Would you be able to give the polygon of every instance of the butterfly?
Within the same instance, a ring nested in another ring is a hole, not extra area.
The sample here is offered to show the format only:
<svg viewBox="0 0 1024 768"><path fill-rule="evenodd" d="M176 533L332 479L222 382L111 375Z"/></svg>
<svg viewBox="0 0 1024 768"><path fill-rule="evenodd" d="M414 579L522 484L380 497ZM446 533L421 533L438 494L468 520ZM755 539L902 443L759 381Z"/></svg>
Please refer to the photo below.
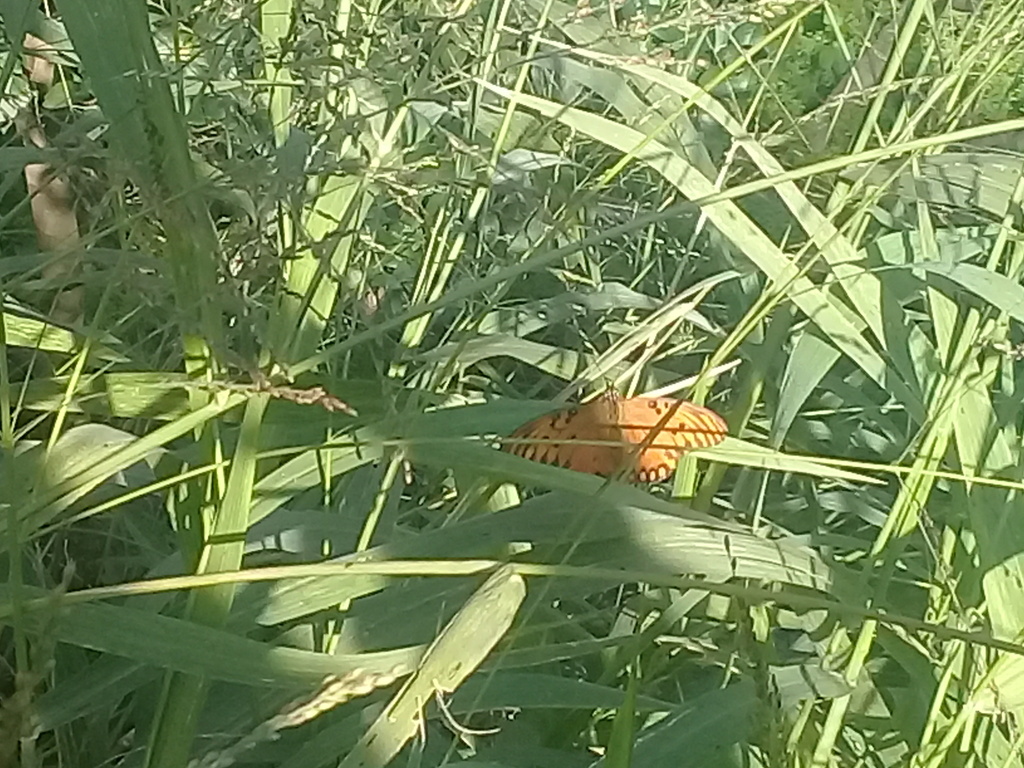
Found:
<svg viewBox="0 0 1024 768"><path fill-rule="evenodd" d="M527 459L557 465L583 472L609 477L627 466L638 447L646 441L647 447L632 458L631 478L640 482L656 482L668 478L675 470L681 454L690 449L713 446L723 441L728 431L725 421L713 411L690 402L667 398L638 397L623 399L612 389L597 399L543 416L519 427L504 445L502 449ZM662 428L651 438L651 432L664 420ZM587 444L594 441L605 441L616 444Z"/></svg>

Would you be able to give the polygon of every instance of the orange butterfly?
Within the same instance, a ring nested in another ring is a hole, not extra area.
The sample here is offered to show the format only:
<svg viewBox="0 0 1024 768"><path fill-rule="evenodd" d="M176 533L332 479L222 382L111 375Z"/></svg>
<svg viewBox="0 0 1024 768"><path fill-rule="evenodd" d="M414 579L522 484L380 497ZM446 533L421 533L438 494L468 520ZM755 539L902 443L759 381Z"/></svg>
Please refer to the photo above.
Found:
<svg viewBox="0 0 1024 768"><path fill-rule="evenodd" d="M608 477L624 467L632 452L649 438L651 433L674 407L673 412L645 449L636 456L631 477L641 482L663 481L675 471L680 455L690 449L713 446L723 441L728 431L725 421L715 412L690 402L667 398L640 397L623 399L615 392L610 390L593 401L543 416L518 428L502 449L524 458ZM607 441L618 445L586 444L586 441Z"/></svg>

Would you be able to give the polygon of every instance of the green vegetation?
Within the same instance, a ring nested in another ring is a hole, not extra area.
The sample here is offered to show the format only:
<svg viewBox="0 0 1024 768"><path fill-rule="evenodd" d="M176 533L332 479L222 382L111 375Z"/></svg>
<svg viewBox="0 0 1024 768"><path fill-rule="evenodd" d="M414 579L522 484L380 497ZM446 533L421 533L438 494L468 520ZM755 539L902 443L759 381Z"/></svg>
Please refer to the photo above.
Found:
<svg viewBox="0 0 1024 768"><path fill-rule="evenodd" d="M0 766L463 766L467 768L750 766L1024 766L1024 458L1022 454L1024 29L1024 1L781 2L366 2L334 0L3 1L0 213L0 616ZM641 489L498 452L495 439L549 409L612 385L629 395L660 390L703 402L728 418L731 435L722 445L686 456L672 482Z"/></svg>

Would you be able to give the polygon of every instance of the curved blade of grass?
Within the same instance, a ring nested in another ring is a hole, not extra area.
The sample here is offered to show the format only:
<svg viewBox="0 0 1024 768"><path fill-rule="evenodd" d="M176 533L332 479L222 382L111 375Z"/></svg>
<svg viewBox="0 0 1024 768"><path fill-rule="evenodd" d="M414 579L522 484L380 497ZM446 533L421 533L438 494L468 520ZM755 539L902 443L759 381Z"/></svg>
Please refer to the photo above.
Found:
<svg viewBox="0 0 1024 768"><path fill-rule="evenodd" d="M528 340L505 334L496 334L462 342L443 344L417 356L417 360L429 363L439 364L451 361L461 367L466 367L493 357L505 356L527 363L548 374L566 380L571 379L582 366L582 361L592 362L595 356Z"/></svg>
<svg viewBox="0 0 1024 768"><path fill-rule="evenodd" d="M506 566L493 574L467 602L426 651L419 667L393 698L355 747L341 763L341 768L383 768L420 729L426 705L436 696L451 693L479 666L509 628L526 593L524 580ZM298 760L286 763L286 768L302 765Z"/></svg>

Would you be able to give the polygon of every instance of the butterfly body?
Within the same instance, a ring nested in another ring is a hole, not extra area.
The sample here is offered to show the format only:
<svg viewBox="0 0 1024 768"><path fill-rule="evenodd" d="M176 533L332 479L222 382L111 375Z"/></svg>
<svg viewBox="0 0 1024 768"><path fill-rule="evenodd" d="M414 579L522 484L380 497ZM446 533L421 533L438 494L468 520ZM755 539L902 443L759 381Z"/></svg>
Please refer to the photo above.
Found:
<svg viewBox="0 0 1024 768"><path fill-rule="evenodd" d="M520 427L511 436L505 450L521 457L602 476L609 477L626 467L632 479L642 482L654 482L666 479L674 472L681 454L688 450L715 445L723 440L727 432L725 421L713 411L690 402L667 398L621 398L612 390L593 401L543 416Z"/></svg>

